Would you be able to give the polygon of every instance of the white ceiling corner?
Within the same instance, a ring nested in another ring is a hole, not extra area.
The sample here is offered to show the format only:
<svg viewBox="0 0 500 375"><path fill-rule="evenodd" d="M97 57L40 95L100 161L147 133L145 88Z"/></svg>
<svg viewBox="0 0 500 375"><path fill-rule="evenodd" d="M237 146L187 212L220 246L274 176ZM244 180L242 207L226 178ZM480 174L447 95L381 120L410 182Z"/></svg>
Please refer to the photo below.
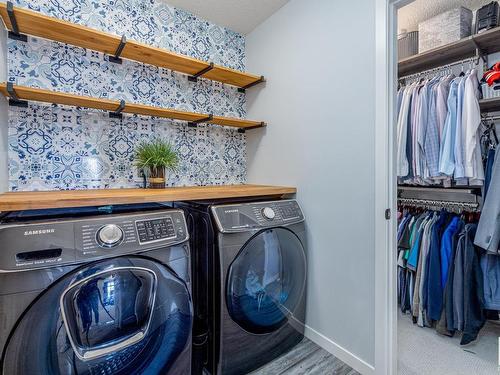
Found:
<svg viewBox="0 0 500 375"><path fill-rule="evenodd" d="M245 35L249 33L289 1L290 0L162 0L171 5L186 10L204 19L237 32Z"/></svg>

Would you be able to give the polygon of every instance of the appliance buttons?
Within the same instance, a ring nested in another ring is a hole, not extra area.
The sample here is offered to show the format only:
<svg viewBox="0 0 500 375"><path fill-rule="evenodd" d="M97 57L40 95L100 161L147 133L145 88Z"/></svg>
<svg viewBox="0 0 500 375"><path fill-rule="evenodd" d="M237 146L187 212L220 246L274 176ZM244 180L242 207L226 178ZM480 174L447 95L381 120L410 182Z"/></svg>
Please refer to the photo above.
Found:
<svg viewBox="0 0 500 375"><path fill-rule="evenodd" d="M262 209L262 214L265 218L269 220L273 220L275 218L276 214L274 210L270 207L266 207Z"/></svg>
<svg viewBox="0 0 500 375"><path fill-rule="evenodd" d="M174 225L172 219L169 217L165 218L145 221L140 221L136 223L137 229L139 236L139 242L144 243L155 241L168 239L176 237L176 233Z"/></svg>
<svg viewBox="0 0 500 375"><path fill-rule="evenodd" d="M99 229L97 233L96 237L98 244L102 247L106 247L110 248L118 245L122 241L123 237L123 233L122 229L118 226L114 224L108 224Z"/></svg>

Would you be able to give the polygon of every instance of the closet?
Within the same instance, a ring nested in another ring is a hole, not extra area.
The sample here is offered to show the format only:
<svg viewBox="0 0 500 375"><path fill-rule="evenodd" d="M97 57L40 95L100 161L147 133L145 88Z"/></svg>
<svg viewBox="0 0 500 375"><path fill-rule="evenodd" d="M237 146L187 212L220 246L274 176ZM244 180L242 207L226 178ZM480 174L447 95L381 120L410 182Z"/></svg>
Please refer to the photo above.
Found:
<svg viewBox="0 0 500 375"><path fill-rule="evenodd" d="M396 131L396 168L398 187L397 262L398 337L398 374L496 374L499 362L500 312L500 262L497 213L500 202L500 158L497 151L500 103L500 47L499 6L497 2L456 0L441 2L416 0L398 11L398 42L399 46Z"/></svg>

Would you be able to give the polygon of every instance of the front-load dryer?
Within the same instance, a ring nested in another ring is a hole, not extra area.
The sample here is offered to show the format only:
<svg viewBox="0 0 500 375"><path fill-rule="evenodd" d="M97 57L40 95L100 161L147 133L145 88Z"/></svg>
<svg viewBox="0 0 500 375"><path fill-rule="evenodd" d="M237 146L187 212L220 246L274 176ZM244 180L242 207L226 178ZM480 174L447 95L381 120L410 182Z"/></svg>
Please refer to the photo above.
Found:
<svg viewBox="0 0 500 375"><path fill-rule="evenodd" d="M191 375L191 336L193 313L190 280L190 265L188 235L183 211L165 209L104 215L96 211L95 216L86 208L80 217L77 210L71 215L32 217L21 215L19 220L8 220L0 223L0 323L1 372L6 375L45 374L112 374Z"/></svg>
<svg viewBox="0 0 500 375"><path fill-rule="evenodd" d="M198 252L195 268L206 277L206 282L200 281L200 286L206 285L207 289L197 288L196 298L200 312L200 327L207 326L208 338L206 368L211 374L230 375L242 375L260 367L288 351L303 339L306 296L306 234L303 214L296 200L275 201L228 204L215 204L196 202L176 204L186 211L193 252Z"/></svg>

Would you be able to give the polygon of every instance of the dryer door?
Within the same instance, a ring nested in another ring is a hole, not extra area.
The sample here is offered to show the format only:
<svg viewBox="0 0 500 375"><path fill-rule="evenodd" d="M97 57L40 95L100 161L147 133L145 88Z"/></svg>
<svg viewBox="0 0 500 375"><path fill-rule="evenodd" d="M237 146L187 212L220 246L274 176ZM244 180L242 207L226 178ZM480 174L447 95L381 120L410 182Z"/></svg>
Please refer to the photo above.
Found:
<svg viewBox="0 0 500 375"><path fill-rule="evenodd" d="M298 237L290 230L283 228L274 228L259 232L247 242L229 267L226 285L226 303L229 315L239 326L249 332L259 334L268 333L276 330L286 323L303 301L306 278L306 257L304 248Z"/></svg>
<svg viewBox="0 0 500 375"><path fill-rule="evenodd" d="M136 257L124 257L94 263L83 267L67 275L58 281L39 297L23 315L8 342L3 363L3 374L166 374L181 373L177 361L184 360L188 375L190 358L189 347L192 324L192 301L187 285L169 268L152 260Z"/></svg>

